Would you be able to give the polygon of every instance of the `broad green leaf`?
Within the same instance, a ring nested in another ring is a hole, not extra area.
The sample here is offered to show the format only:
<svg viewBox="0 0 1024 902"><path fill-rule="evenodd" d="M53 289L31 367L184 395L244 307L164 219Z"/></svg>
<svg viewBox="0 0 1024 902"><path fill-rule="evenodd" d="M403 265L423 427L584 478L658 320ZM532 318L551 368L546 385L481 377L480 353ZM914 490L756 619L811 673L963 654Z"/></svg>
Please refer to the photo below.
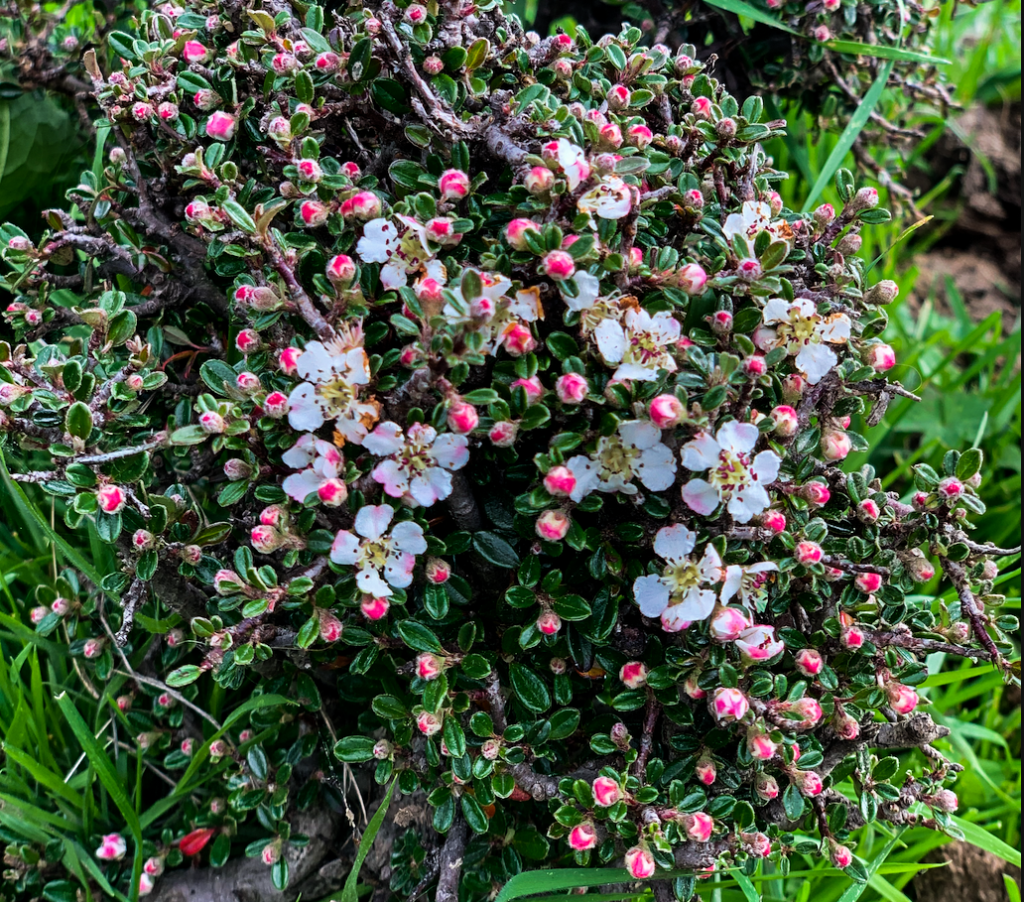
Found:
<svg viewBox="0 0 1024 902"><path fill-rule="evenodd" d="M975 846L991 853L1017 867L1021 868L1021 852L1013 848L980 826L961 817L953 815L951 820L963 831L965 840Z"/></svg>
<svg viewBox="0 0 1024 902"><path fill-rule="evenodd" d="M922 52L907 50L897 46L867 44L855 41L834 39L824 42L824 46L836 52L866 56L890 60L916 62L932 65L948 65L951 61Z"/></svg>
<svg viewBox="0 0 1024 902"><path fill-rule="evenodd" d="M509 668L510 679L513 690L518 698L526 708L535 713L541 713L547 710L551 705L551 696L548 687L538 675L524 665L513 662Z"/></svg>

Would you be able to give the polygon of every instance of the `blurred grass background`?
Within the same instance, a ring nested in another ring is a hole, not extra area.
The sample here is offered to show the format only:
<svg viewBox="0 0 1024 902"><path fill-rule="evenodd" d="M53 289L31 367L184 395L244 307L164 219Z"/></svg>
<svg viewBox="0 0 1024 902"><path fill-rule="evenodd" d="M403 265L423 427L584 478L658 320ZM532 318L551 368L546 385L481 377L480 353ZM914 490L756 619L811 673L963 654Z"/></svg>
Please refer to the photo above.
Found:
<svg viewBox="0 0 1024 902"><path fill-rule="evenodd" d="M929 220L915 229L912 215L866 230L862 255L875 262L871 277L894 279L900 287L886 334L922 403L899 400L868 434L873 449L850 464L872 463L890 490L910 491L909 467L923 461L939 469L946 450L974 444L986 454L981 495L989 509L978 521L977 537L1005 545L1019 544L1021 528L1020 281L1020 0L994 0L976 7L946 3L931 37L933 53L951 60L945 76L960 109L945 117L929 106L915 110L911 123L928 134L911 152L878 145L871 150L881 164L902 163L905 183L918 189L917 208ZM4 473L0 498L6 516L0 524L0 731L6 746L0 777L0 840L17 845L32 842L47 845L47 860L58 861L84 884L90 879L112 898L125 898L104 883L89 848L90 835L123 827L130 813L145 819L145 804L129 726L112 701L118 686L95 687L81 676L60 637L41 638L28 623L38 587L53 586L63 565L48 535L49 500L32 515ZM1020 866L1020 693L983 667L933 658L925 695L933 718L951 728L951 737L936 744L945 756L964 767L956 788L961 801L960 824L972 843ZM798 902L934 902L939 897L913 883L925 855L950 838L919 826L896 833L878 824L861 831L857 853L876 868L866 888L837 875L820 857L792 861L802 875L783 878L767 869L758 882L765 898ZM821 138L820 125L805 111L791 105L780 110L790 123L790 136L768 148L778 168L792 171L780 188L788 206L800 210L811 189L810 174L819 170L838 140L838 131ZM78 155L43 136L55 154L44 173L26 169L14 180L22 200L63 179L74 182ZM116 737L103 748L69 724L53 699L66 691L94 734ZM1004 565L1005 613L1020 615L1020 569L1012 559ZM998 216L979 202L979 191L1004 200L1005 240L979 231L978 216L1001 229ZM951 252L989 260L989 270L943 273L938 265ZM67 118L40 105L32 117L19 117L22 128L67 129ZM716 902L747 899L741 888L724 876L700 890ZM997 137L1012 147L1016 127L1016 186L1006 163L986 153ZM508 6L530 27L547 0L517 0ZM56 880L44 897L51 902L74 902L76 881ZM927 766L921 755L907 755L901 764L915 773ZM109 552L80 535L85 557ZM31 154L9 161L6 177L30 163ZM16 882L0 883L0 897L19 898ZM108 759L124 792L110 793ZM1019 902L1019 891L1008 883L998 898ZM999 869L978 873L978 880L1001 883ZM1017 242L1016 261L1000 250ZM551 26L572 29L572 21L561 17ZM937 607L953 599L950 593L932 600ZM7 193L0 208L18 201ZM148 786L161 775L146 774Z"/></svg>

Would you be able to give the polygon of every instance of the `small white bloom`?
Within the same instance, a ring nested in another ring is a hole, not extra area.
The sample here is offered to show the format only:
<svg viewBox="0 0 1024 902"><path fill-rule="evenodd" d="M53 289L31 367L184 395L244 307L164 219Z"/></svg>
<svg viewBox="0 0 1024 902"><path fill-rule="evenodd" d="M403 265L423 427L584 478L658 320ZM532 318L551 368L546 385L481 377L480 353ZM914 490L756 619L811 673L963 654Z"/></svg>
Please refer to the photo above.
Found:
<svg viewBox="0 0 1024 902"><path fill-rule="evenodd" d="M726 568L724 581L721 593L721 604L728 604L731 599L738 595L741 603L750 610L763 610L766 599L765 586L768 580L768 573L779 570L775 562L759 562L749 566L731 565Z"/></svg>
<svg viewBox="0 0 1024 902"><path fill-rule="evenodd" d="M661 491L668 488L675 480L676 464L670 449L661 442L661 431L650 422L635 420L621 423L613 435L601 437L592 456L577 455L566 462L577 482L569 497L574 501L579 502L592 491L619 492L631 495L638 491L632 480L637 479L650 491Z"/></svg>
<svg viewBox="0 0 1024 902"><path fill-rule="evenodd" d="M813 302L807 299L797 299L791 303L779 298L772 298L764 307L764 324L775 329L763 329L758 339L761 347L766 350L784 346L789 356L795 356L795 364L807 378L810 384L817 384L837 363L839 359L827 343L844 344L849 340L851 333L851 321L845 313L835 313L823 318L817 311Z"/></svg>
<svg viewBox="0 0 1024 902"><path fill-rule="evenodd" d="M289 397L289 423L293 429L309 432L319 429L326 420L335 420L336 428L348 441L359 444L378 417L379 405L374 401L360 401L358 395L361 386L368 384L370 377L369 360L363 347L361 327L357 325L343 331L335 338L325 342L311 341L299 357L296 365L299 376L305 380L293 389Z"/></svg>
<svg viewBox="0 0 1024 902"><path fill-rule="evenodd" d="M654 550L667 563L661 575L647 575L637 578L634 583L634 596L643 615L650 617L660 617L665 631L675 632L692 622L706 619L712 612L716 603L715 591L709 587L719 583L722 577L721 559L712 545L708 544L699 562L694 561L689 555L694 550L696 534L680 524L659 529L655 537Z"/></svg>
<svg viewBox="0 0 1024 902"><path fill-rule="evenodd" d="M407 286L409 276L422 273L442 284L446 281L446 269L429 249L424 226L411 217L398 215L401 226L385 218L372 219L364 226L363 235L357 243L357 252L363 262L382 264L380 276L383 287L389 290Z"/></svg>
<svg viewBox="0 0 1024 902"><path fill-rule="evenodd" d="M364 439L363 444L372 454L388 457L372 470L372 478L384 487L385 493L392 497L401 498L414 505L429 506L448 497L452 491L451 471L460 470L469 460L467 436L447 433L439 435L433 427L415 423L404 433L398 424L389 421L380 424Z"/></svg>
<svg viewBox="0 0 1024 902"><path fill-rule="evenodd" d="M294 446L282 455L282 462L293 469L302 471L288 475L282 483L282 488L288 496L301 503L309 495L318 491L325 483L338 477L344 465L344 460L340 451L330 442L318 438L310 432L300 437Z"/></svg>
<svg viewBox="0 0 1024 902"><path fill-rule="evenodd" d="M735 244L735 239L739 237L752 246L753 239L762 231L767 230L775 240L791 240L793 236L792 230L785 220L772 221L772 211L770 205L762 201L747 201L742 204L741 212L730 214L723 225L722 230L730 244Z"/></svg>
<svg viewBox="0 0 1024 902"><path fill-rule="evenodd" d="M334 563L357 567L356 582L361 593L377 598L393 595L392 588L404 588L410 585L417 555L426 552L427 544L420 525L411 521L400 522L388 533L388 529L394 516L394 509L389 505L366 505L357 512L354 525L355 534L347 530L339 531L333 543L330 558Z"/></svg>
<svg viewBox="0 0 1024 902"><path fill-rule="evenodd" d="M583 149L563 138L558 140L558 149L557 154L558 162L566 177L570 190L575 190L583 180L590 176L590 167L586 160L585 153Z"/></svg>
<svg viewBox="0 0 1024 902"><path fill-rule="evenodd" d="M518 325L531 323L543 318L539 286L517 291L513 297L509 294L512 284L511 280L501 274L478 272L481 283L481 293L479 298L464 298L460 285L451 287L457 301L445 305L441 313L450 325L474 332L483 337L482 353L493 353L509 331ZM487 305L479 303L482 299Z"/></svg>
<svg viewBox="0 0 1024 902"><path fill-rule="evenodd" d="M653 315L642 309L630 308L624 313L621 323L611 319L604 319L593 333L605 363L618 365L613 378L647 381L656 379L660 370L675 371L678 365L670 352L681 333L680 323L667 312L660 312Z"/></svg>
<svg viewBox="0 0 1024 902"><path fill-rule="evenodd" d="M601 219L618 220L629 214L632 206L631 190L620 178L613 176L606 176L599 184L585 193L577 203L578 210L589 217L591 228L597 228L593 219L595 215Z"/></svg>
<svg viewBox="0 0 1024 902"><path fill-rule="evenodd" d="M769 506L770 500L764 486L777 477L781 460L773 451L763 451L751 460L750 455L758 440L760 433L755 425L730 421L721 427L713 438L709 433L702 433L682 447L682 462L684 467L695 472L709 470L707 479L691 479L682 489L683 499L692 510L703 515L710 515L720 503L726 502L729 513L740 523L745 523Z"/></svg>

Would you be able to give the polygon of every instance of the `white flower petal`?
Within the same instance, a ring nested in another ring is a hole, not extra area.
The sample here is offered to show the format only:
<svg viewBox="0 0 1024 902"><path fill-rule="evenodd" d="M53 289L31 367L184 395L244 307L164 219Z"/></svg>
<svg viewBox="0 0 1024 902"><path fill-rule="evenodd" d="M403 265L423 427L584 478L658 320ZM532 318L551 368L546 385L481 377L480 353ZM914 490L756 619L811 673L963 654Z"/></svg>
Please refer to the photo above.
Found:
<svg viewBox="0 0 1024 902"><path fill-rule="evenodd" d="M385 563L384 572L387 581L396 588L404 588L412 583L412 574L415 564L415 557L411 554L399 554L394 556L389 555Z"/></svg>
<svg viewBox="0 0 1024 902"><path fill-rule="evenodd" d="M739 591L741 586L743 575L743 568L738 565L729 565L725 571L725 577L720 594L720 601L723 605L727 604Z"/></svg>
<svg viewBox="0 0 1024 902"><path fill-rule="evenodd" d="M669 590L660 577L653 575L646 575L636 578L633 586L634 596L640 608L641 613L649 617L659 617L667 606L669 598Z"/></svg>
<svg viewBox="0 0 1024 902"><path fill-rule="evenodd" d="M360 542L354 534L346 530L340 530L336 536L332 544L330 559L335 563L343 565L355 565L359 558Z"/></svg>
<svg viewBox="0 0 1024 902"><path fill-rule="evenodd" d="M314 387L308 383L302 383L293 390L289 397L289 407L288 420L291 427L296 430L306 432L314 431L323 425L324 419L320 400Z"/></svg>
<svg viewBox="0 0 1024 902"><path fill-rule="evenodd" d="M817 384L830 370L836 366L838 359L834 352L824 343L811 343L804 346L795 359L796 366L804 373L810 384Z"/></svg>
<svg viewBox="0 0 1024 902"><path fill-rule="evenodd" d="M782 298L771 298L765 305L763 312L763 320L766 325L771 325L777 323L788 322L790 317L790 303Z"/></svg>
<svg viewBox="0 0 1024 902"><path fill-rule="evenodd" d="M665 445L660 443L642 452L634 464L633 469L637 476L645 487L652 491L662 491L670 487L675 480L676 472L676 465L672 451Z"/></svg>
<svg viewBox="0 0 1024 902"><path fill-rule="evenodd" d="M777 478L782 459L772 451L761 451L754 459L751 467L751 471L758 481L763 484L772 482Z"/></svg>
<svg viewBox="0 0 1024 902"><path fill-rule="evenodd" d="M373 454L379 456L384 456L397 453L403 447L404 441L401 428L396 423L389 421L381 423L363 439L363 446Z"/></svg>
<svg viewBox="0 0 1024 902"><path fill-rule="evenodd" d="M604 319L594 331L595 340L605 362L609 364L617 363L622 360L626 347L626 337L622 326L616 321L609 319Z"/></svg>
<svg viewBox="0 0 1024 902"><path fill-rule="evenodd" d="M399 551L414 555L423 554L427 549L427 544L421 525L412 521L404 521L395 525L391 532L392 546Z"/></svg>
<svg viewBox="0 0 1024 902"><path fill-rule="evenodd" d="M655 553L665 560L673 563L682 562L694 548L696 537L695 533L681 524L660 528L655 537L654 546Z"/></svg>
<svg viewBox="0 0 1024 902"><path fill-rule="evenodd" d="M847 314L839 313L830 316L820 324L816 330L819 336L826 341L836 343L843 343L849 340L851 333L851 322Z"/></svg>
<svg viewBox="0 0 1024 902"><path fill-rule="evenodd" d="M362 593L375 597L386 597L393 594L391 589L376 569L366 566L356 574L356 580L357 586Z"/></svg>
<svg viewBox="0 0 1024 902"><path fill-rule="evenodd" d="M722 449L740 454L745 454L754 448L760 435L758 428L752 424L732 420L721 427L716 434L716 441Z"/></svg>
<svg viewBox="0 0 1024 902"><path fill-rule="evenodd" d="M364 505L357 513L355 519L355 529L358 534L371 541L376 541L384 535L394 516L394 509L389 505Z"/></svg>
<svg viewBox="0 0 1024 902"><path fill-rule="evenodd" d="M307 434L300 437L292 447L282 454L282 462L287 466L293 469L303 469L312 463L316 455L316 440L314 435Z"/></svg>
<svg viewBox="0 0 1024 902"><path fill-rule="evenodd" d="M714 609L716 601L715 592L705 589L691 588L685 595L680 603L674 607L678 608L678 616L686 620L697 621L706 619Z"/></svg>
<svg viewBox="0 0 1024 902"><path fill-rule="evenodd" d="M282 481L282 490L292 499L301 503L312 493L317 492L323 483L324 479L311 468L298 473L291 474Z"/></svg>
<svg viewBox="0 0 1024 902"><path fill-rule="evenodd" d="M449 470L459 470L467 464L469 459L468 440L466 435L444 434L437 438L432 445L431 454L435 461L441 466Z"/></svg>
<svg viewBox="0 0 1024 902"><path fill-rule="evenodd" d="M700 471L708 469L718 464L721 448L716 440L708 433L701 432L694 439L684 445L682 449L682 465L692 471Z"/></svg>
<svg viewBox="0 0 1024 902"><path fill-rule="evenodd" d="M578 503L591 492L598 488L599 482L599 472L595 463L589 458L581 455L577 455L567 461L566 465L575 477L576 484L569 498Z"/></svg>
<svg viewBox="0 0 1024 902"><path fill-rule="evenodd" d="M682 496L685 503L695 512L706 516L712 514L719 504L719 491L704 479L692 479L682 488Z"/></svg>
<svg viewBox="0 0 1024 902"><path fill-rule="evenodd" d="M710 583L717 583L721 581L722 577L722 562L719 554L713 545L709 544L706 547L699 564L699 567L703 580Z"/></svg>
<svg viewBox="0 0 1024 902"><path fill-rule="evenodd" d="M662 431L647 420L632 420L621 423L618 430L624 444L640 450L652 449L661 444Z"/></svg>

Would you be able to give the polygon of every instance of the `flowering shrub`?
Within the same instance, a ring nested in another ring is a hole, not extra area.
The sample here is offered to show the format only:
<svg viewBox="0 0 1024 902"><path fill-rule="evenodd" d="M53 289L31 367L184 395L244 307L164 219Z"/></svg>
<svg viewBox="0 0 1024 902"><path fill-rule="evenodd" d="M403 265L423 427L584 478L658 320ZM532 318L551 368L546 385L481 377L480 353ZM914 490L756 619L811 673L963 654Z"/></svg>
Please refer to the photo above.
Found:
<svg viewBox="0 0 1024 902"><path fill-rule="evenodd" d="M640 47L638 28L595 41L582 32L535 40L492 6L355 6L343 14L270 2L260 11L230 2L148 10L136 38L110 34L111 60L83 57L93 96L111 123L112 147L36 237L2 226L8 323L19 338L0 347L0 421L15 479L51 497L67 529L91 533L117 553L117 569L93 576L79 564L39 592L30 613L40 635L66 635L94 684L125 678L115 704L146 757L185 776L146 826L140 891L159 893L183 859L259 858L282 888L311 837L292 828L296 810L321 811L335 765L353 768L429 807L433 830L401 840L396 893L438 880L437 899L474 899L538 862L621 863L638 881L670 873L682 899L708 871L816 848L859 880L867 877L847 838L867 820L953 829L953 771L928 744L946 732L916 709L929 651L968 656L1008 670L1010 623L987 616L999 549L970 540L981 453L950 453L943 474L918 465L910 504L885 491L872 468L840 468L901 388L892 350L880 340L896 285L872 281L858 252L861 226L887 220L876 191L838 173L839 210L825 203L808 216L784 209L762 142L782 132L755 95L740 103L696 59L695 48ZM123 836L97 838L103 878L124 888L131 879ZM217 704L246 702L220 730L194 715L215 683ZM922 747L932 766L918 777L900 775L888 748ZM939 565L959 595L950 606L914 593ZM850 777L855 801L836 789Z"/></svg>

